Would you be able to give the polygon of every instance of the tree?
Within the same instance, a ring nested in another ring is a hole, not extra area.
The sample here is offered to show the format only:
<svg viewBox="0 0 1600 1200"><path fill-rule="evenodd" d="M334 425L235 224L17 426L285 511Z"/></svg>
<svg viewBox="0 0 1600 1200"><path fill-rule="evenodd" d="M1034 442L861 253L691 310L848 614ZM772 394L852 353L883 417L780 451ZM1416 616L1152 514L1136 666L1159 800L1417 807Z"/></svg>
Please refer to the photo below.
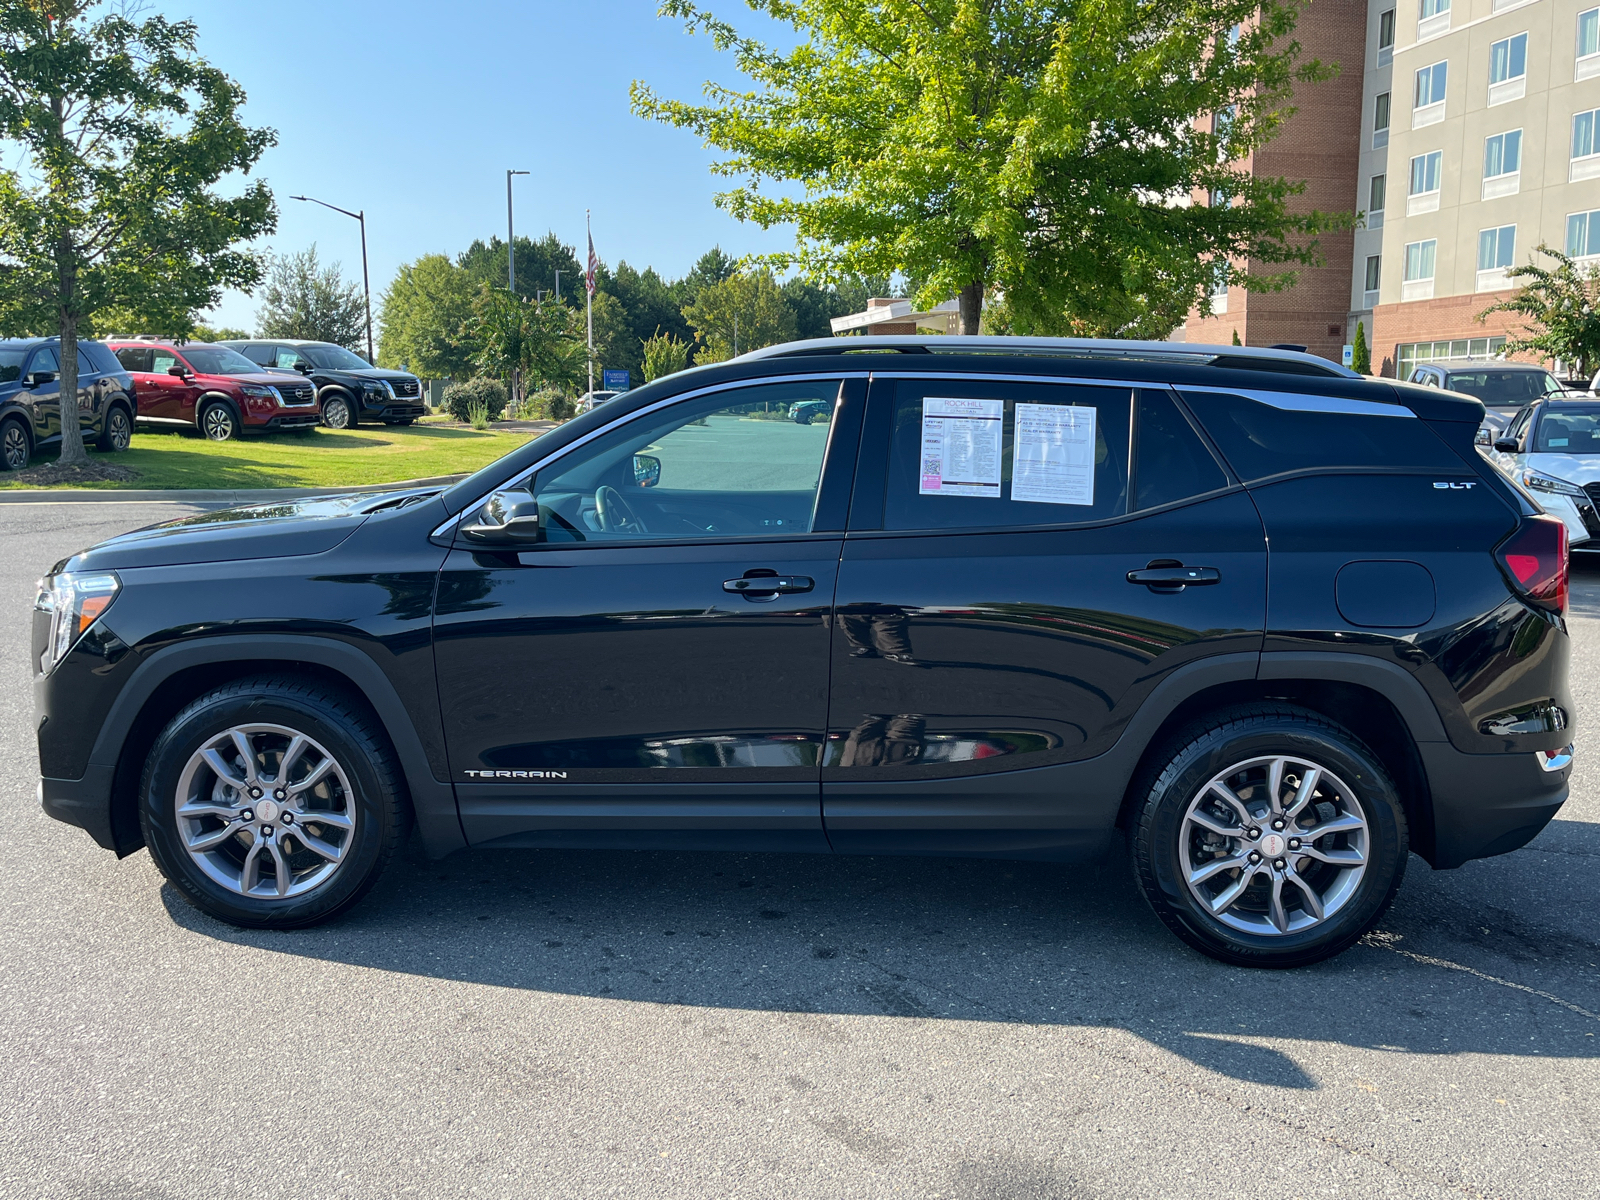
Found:
<svg viewBox="0 0 1600 1200"><path fill-rule="evenodd" d="M642 341L635 336L627 311L614 294L597 289L593 302L594 355L597 372L607 368L615 370L628 370L631 377L642 372ZM585 317L585 313L578 311L579 318Z"/></svg>
<svg viewBox="0 0 1600 1200"><path fill-rule="evenodd" d="M534 302L531 298L513 294L505 289L483 290L478 297L471 334L478 347L477 366L509 381L519 371L529 392L545 387L572 388L584 375L587 359L582 314L564 304Z"/></svg>
<svg viewBox="0 0 1600 1200"><path fill-rule="evenodd" d="M1232 344L1237 346L1243 344L1237 329L1232 332Z"/></svg>
<svg viewBox="0 0 1600 1200"><path fill-rule="evenodd" d="M770 270L735 275L701 290L697 300L683 309L684 316L695 331L697 364L721 361L752 350L795 339L796 317Z"/></svg>
<svg viewBox="0 0 1600 1200"><path fill-rule="evenodd" d="M922 305L959 297L962 333L977 333L985 289L1001 287L1015 314L1048 331L1162 337L1208 299L1218 260L1276 265L1317 263L1316 233L1351 219L1289 212L1288 200L1304 186L1234 168L1287 120L1292 84L1329 78L1331 71L1315 61L1295 67L1301 49L1291 36L1302 0L987 0L748 0L752 8L795 29L794 49L780 50L746 37L690 0L665 0L660 11L712 36L756 86L741 90L707 84L705 105L663 99L637 80L631 91L635 113L693 131L728 155L712 169L747 180L717 199L734 216L766 226L795 224L797 248L764 259L823 279L845 272L913 277ZM1293 274L1257 275L1235 266L1233 281L1256 290L1287 286Z"/></svg>
<svg viewBox="0 0 1600 1200"><path fill-rule="evenodd" d="M646 383L687 368L689 347L688 342L659 331L643 342L642 373Z"/></svg>
<svg viewBox="0 0 1600 1200"><path fill-rule="evenodd" d="M1352 349L1352 368L1358 373L1364 375L1371 375L1371 360L1370 351L1364 331L1364 322L1358 322Z"/></svg>
<svg viewBox="0 0 1600 1200"><path fill-rule="evenodd" d="M403 364L424 378L465 380L475 372L478 347L473 344L471 331L475 315L476 290L467 272L444 254L430 254L402 266L381 301L379 359L381 365L397 367Z"/></svg>
<svg viewBox="0 0 1600 1200"><path fill-rule="evenodd" d="M191 328L194 312L217 303L223 287L252 288L261 276L260 260L239 245L275 229L276 211L270 192L260 180L225 198L210 188L233 171L248 172L277 137L271 130L246 128L237 117L245 94L235 82L197 56L195 24L156 16L135 22L123 7L91 20L95 0L35 0L0 4L0 137L21 150L21 168L0 169L0 326L10 333L60 333L61 464L87 463L76 406L79 331L92 332L97 314L116 312L144 327Z"/></svg>
<svg viewBox="0 0 1600 1200"><path fill-rule="evenodd" d="M361 286L343 278L339 262L321 265L314 244L302 252L274 258L263 291L263 304L257 315L258 336L269 338L296 338L333 343L354 351L365 347L365 301Z"/></svg>
<svg viewBox="0 0 1600 1200"><path fill-rule="evenodd" d="M1509 336L1504 350L1509 354L1531 352L1572 365L1578 375L1586 377L1600 364L1600 263L1581 267L1569 256L1542 243L1535 251L1556 261L1553 270L1530 263L1507 269L1507 278L1521 284L1512 296L1490 306L1477 316L1480 323L1497 311L1514 314L1528 322L1521 333Z"/></svg>

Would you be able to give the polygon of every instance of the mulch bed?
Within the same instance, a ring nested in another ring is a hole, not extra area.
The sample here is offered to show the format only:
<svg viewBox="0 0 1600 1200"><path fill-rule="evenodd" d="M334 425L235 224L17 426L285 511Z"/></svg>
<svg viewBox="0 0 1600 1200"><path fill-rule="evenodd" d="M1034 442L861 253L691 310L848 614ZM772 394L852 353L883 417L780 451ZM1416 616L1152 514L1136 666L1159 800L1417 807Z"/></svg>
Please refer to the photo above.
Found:
<svg viewBox="0 0 1600 1200"><path fill-rule="evenodd" d="M139 478L138 472L129 467L92 459L85 466L65 467L56 462L11 473L6 478L7 482L33 486L78 485L102 482L130 482Z"/></svg>

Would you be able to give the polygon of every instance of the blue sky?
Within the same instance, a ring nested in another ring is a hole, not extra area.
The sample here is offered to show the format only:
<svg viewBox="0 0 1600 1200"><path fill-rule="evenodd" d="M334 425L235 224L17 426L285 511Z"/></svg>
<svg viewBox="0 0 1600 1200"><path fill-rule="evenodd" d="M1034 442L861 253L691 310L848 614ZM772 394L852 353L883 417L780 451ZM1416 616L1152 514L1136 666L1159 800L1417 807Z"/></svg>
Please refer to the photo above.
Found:
<svg viewBox="0 0 1600 1200"><path fill-rule="evenodd" d="M262 245L288 253L312 244L359 281L359 231L355 221L288 197L305 193L366 215L374 305L400 264L428 252L457 253L475 237L505 236L505 169L531 170L516 182L516 230L538 236L551 229L581 250L585 207L593 210L595 245L603 260L653 266L669 277L680 274L715 243L734 255L787 247L793 235L740 224L714 207L713 195L729 184L706 169L714 157L690 134L633 117L628 108L628 83L642 78L664 96L697 100L703 81L739 82L731 60L674 21L655 17L655 0L482 0L452 5L406 0L278 0L269 7L230 0L158 0L151 8L199 23L201 53L240 82L247 92L246 121L275 128L280 139L257 169L271 184L281 207L278 233ZM251 329L257 301L230 293L210 320ZM715 0L713 11L752 32L771 31L741 3Z"/></svg>

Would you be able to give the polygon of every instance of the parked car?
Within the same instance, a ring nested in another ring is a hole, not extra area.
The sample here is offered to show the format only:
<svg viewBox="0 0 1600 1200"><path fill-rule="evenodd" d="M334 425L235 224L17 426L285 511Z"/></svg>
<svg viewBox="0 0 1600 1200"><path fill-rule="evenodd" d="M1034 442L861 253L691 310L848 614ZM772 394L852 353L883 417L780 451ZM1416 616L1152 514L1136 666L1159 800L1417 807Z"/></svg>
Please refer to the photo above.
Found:
<svg viewBox="0 0 1600 1200"><path fill-rule="evenodd" d="M574 411L579 415L586 413L622 394L616 391L598 390L585 393L576 400Z"/></svg>
<svg viewBox="0 0 1600 1200"><path fill-rule="evenodd" d="M224 441L239 437L244 431L309 430L322 421L313 385L302 377L267 372L227 346L202 343L175 344L142 339L135 341L117 339L109 344L133 380L137 403L136 419L145 424L194 428L210 440Z"/></svg>
<svg viewBox="0 0 1600 1200"><path fill-rule="evenodd" d="M146 846L179 895L219 919L247 927L301 927L344 911L366 893L415 825L429 855L480 847L782 850L1096 861L1126 836L1143 896L1177 937L1228 963L1290 967L1334 955L1372 929L1398 887L1412 850L1437 869L1517 849L1539 833L1568 796L1574 717L1568 674L1566 530L1474 449L1482 404L1454 393L1366 378L1306 354L1184 344L947 337L793 343L668 376L548 432L454 486L307 499L190 518L114 538L70 557L42 584L33 624L43 808L123 856ZM836 404L828 438L743 413L812 401Z"/></svg>
<svg viewBox="0 0 1600 1200"><path fill-rule="evenodd" d="M1438 362L1415 367L1410 376L1410 382L1469 395L1483 403L1486 409L1484 427L1494 433L1504 429L1518 412L1533 401L1547 397L1568 394L1568 390L1549 372L1536 364L1476 361Z"/></svg>
<svg viewBox="0 0 1600 1200"><path fill-rule="evenodd" d="M37 449L61 442L59 337L25 339L0 339L0 470L23 470ZM134 394L133 382L107 348L100 342L78 341L78 415L84 443L102 450L121 451L129 448L133 428Z"/></svg>
<svg viewBox="0 0 1600 1200"><path fill-rule="evenodd" d="M419 378L407 372L375 367L345 348L330 343L290 339L233 340L224 343L260 366L307 375L315 384L324 424L337 429L357 426L362 420L390 425L409 425L427 412Z"/></svg>
<svg viewBox="0 0 1600 1200"><path fill-rule="evenodd" d="M1515 481L1532 492L1541 506L1566 524L1571 552L1587 555L1600 552L1600 455L1600 403L1562 400L1537 401L1521 411L1493 442L1493 461Z"/></svg>
<svg viewBox="0 0 1600 1200"><path fill-rule="evenodd" d="M796 424L808 425L820 417L825 417L831 414L833 404L826 400L811 400L797 402L790 407L789 414Z"/></svg>

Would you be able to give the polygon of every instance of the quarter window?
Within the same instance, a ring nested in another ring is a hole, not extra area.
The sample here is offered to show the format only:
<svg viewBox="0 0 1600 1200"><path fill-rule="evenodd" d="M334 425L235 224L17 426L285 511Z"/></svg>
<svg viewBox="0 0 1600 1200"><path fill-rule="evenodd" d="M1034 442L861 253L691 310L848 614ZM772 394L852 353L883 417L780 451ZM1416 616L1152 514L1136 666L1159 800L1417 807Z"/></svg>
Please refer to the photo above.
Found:
<svg viewBox="0 0 1600 1200"><path fill-rule="evenodd" d="M1484 178L1492 178L1520 172L1520 148L1523 131L1519 129L1491 136L1486 139L1484 161Z"/></svg>
<svg viewBox="0 0 1600 1200"><path fill-rule="evenodd" d="M1147 389L1139 393L1135 466L1136 508L1143 510L1227 487L1227 477L1167 391Z"/></svg>

